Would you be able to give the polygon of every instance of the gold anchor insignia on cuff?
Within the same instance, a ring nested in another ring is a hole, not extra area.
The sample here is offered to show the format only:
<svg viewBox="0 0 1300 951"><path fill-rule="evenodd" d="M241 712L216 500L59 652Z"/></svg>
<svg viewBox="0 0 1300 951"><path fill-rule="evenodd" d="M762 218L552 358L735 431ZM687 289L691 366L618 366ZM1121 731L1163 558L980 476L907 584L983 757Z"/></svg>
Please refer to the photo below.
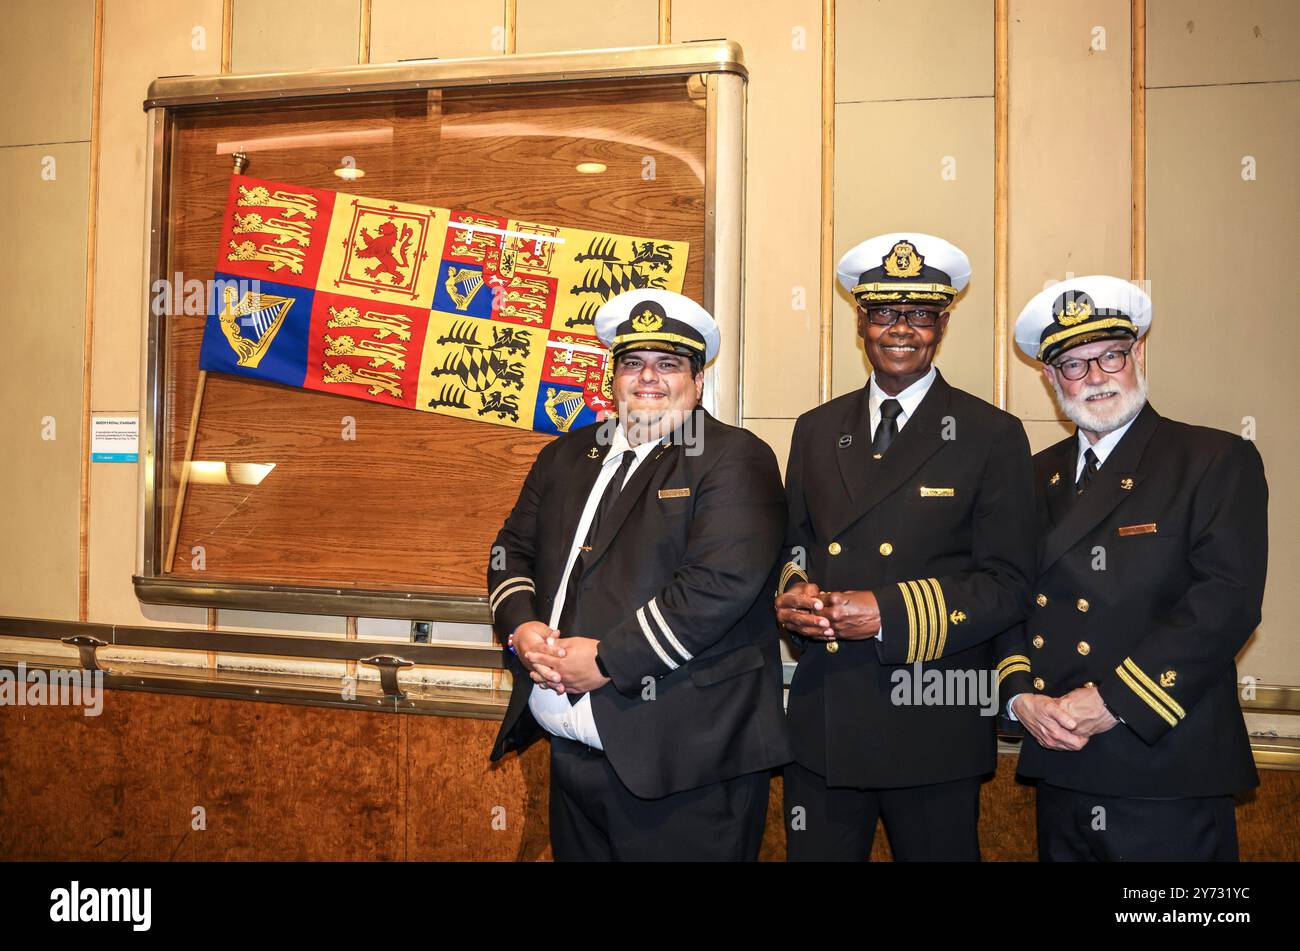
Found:
<svg viewBox="0 0 1300 951"><path fill-rule="evenodd" d="M1171 669L1164 672L1160 678L1160 686L1167 688L1174 686L1177 676L1176 671Z"/></svg>
<svg viewBox="0 0 1300 951"><path fill-rule="evenodd" d="M959 624L967 619L967 615L962 611L958 610L953 610L950 615L950 622L954 624Z"/></svg>

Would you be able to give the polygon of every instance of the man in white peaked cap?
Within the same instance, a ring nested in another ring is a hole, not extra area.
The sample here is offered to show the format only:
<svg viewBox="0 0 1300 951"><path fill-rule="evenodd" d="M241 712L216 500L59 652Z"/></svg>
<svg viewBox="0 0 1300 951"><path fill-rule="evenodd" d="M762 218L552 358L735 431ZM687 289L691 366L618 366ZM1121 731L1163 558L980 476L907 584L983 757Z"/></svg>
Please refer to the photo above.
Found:
<svg viewBox="0 0 1300 951"><path fill-rule="evenodd" d="M765 443L747 431L720 423L701 408L705 366L717 353L720 337L713 317L688 297L664 290L634 290L612 298L596 313L596 331L613 356L613 387L619 418L565 433L541 451L494 546L488 580L495 627L507 647L514 688L491 759L546 736L551 744L550 833L556 860L756 859L762 841L771 769L789 760L783 713L778 634L772 623L770 600L786 508L775 457Z"/></svg>
<svg viewBox="0 0 1300 951"><path fill-rule="evenodd" d="M1143 358L1153 310L1147 293L1119 278L1099 274L1053 284L1030 300L1015 323L1016 344L1040 369L1077 431L1034 457L1039 543L1034 599L1025 625L999 642L1003 701L1026 730L1018 772L1037 781L1038 856L1044 861L1169 860L1236 860L1238 851L1232 794L1259 783L1238 698L1235 657L1260 621L1267 557L1267 486L1260 456L1253 443L1234 434L1165 419L1148 403Z"/></svg>
<svg viewBox="0 0 1300 951"><path fill-rule="evenodd" d="M977 860L980 781L996 769L996 702L992 639L1023 619L1033 564L1033 519L1029 445L1019 420L950 385L932 364L956 298L971 277L968 257L949 242L924 233L905 232L878 236L853 247L838 263L839 282L855 299L857 328L873 370L867 385L803 414L795 425L787 473L787 559L778 585L777 617L803 651L789 691L788 715L795 761L784 770L788 857L793 860L864 860L869 856L878 818L883 820L895 860Z"/></svg>

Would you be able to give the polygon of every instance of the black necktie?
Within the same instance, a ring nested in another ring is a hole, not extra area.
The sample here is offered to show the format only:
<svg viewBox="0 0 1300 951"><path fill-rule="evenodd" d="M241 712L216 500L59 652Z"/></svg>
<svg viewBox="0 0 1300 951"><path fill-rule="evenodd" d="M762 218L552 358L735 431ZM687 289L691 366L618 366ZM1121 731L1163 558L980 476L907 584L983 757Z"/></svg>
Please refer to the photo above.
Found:
<svg viewBox="0 0 1300 951"><path fill-rule="evenodd" d="M570 627L576 625L579 582L584 568L584 556L589 552L597 537L600 525L613 509L636 454L630 449L623 452L617 469L605 488L594 513L582 546L575 559L567 581L565 599L558 625L561 636L571 636L577 632L582 636L593 636L585 632L570 631ZM566 696L571 704L576 704L583 694L566 691Z"/></svg>
<svg viewBox="0 0 1300 951"><path fill-rule="evenodd" d="M1076 493L1081 494L1088 488L1097 472L1099 466L1097 458L1092 449L1090 448L1085 451L1085 465L1076 484Z"/></svg>
<svg viewBox="0 0 1300 951"><path fill-rule="evenodd" d="M873 453L884 454L893 443L898 433L897 418L903 411L902 407L898 400L890 398L883 401L880 405L879 410L881 418L876 430L872 444Z"/></svg>

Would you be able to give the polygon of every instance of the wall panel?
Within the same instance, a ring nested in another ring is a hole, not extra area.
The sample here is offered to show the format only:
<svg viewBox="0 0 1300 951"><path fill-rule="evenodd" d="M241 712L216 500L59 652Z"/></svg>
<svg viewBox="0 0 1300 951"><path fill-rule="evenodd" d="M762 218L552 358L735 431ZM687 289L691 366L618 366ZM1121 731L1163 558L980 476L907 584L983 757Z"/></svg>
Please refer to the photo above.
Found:
<svg viewBox="0 0 1300 951"><path fill-rule="evenodd" d="M722 37L740 42L750 74L747 111L744 315L743 418L794 417L816 405L818 384L820 192L821 26L819 0L760 0L751 3L738 0L675 0L672 9L673 42Z"/></svg>

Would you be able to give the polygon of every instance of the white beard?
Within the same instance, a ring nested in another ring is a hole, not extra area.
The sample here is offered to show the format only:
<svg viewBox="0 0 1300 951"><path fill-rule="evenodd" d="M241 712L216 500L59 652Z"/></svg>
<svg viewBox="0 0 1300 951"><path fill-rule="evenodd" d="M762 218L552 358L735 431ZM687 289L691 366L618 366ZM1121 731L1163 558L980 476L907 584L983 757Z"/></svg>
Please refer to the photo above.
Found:
<svg viewBox="0 0 1300 951"><path fill-rule="evenodd" d="M1052 383L1059 405L1065 414L1081 429L1103 435L1127 424L1139 414L1147 401L1147 383L1142 366L1136 365L1136 384L1130 389L1123 389L1110 379L1100 385L1086 386L1073 398L1066 396L1054 374L1052 378ZM1098 403L1087 401L1087 397L1103 393L1115 393L1118 397Z"/></svg>

